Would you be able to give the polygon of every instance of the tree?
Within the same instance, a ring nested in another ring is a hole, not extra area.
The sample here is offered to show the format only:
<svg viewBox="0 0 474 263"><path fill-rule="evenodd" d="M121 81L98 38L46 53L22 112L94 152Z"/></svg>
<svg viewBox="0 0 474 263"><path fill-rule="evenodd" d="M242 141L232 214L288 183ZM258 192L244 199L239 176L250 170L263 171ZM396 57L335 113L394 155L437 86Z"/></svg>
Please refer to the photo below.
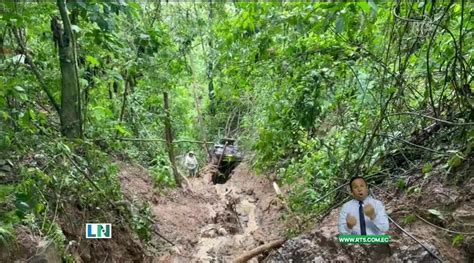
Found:
<svg viewBox="0 0 474 263"><path fill-rule="evenodd" d="M80 90L77 65L76 50L76 41L69 17L66 5L64 0L57 0L57 4L60 14L63 26L62 31L57 18L54 16L51 23L56 43L57 43L61 72L61 110L60 114L62 134L69 138L77 138L82 137L81 105L80 96Z"/></svg>
<svg viewBox="0 0 474 263"><path fill-rule="evenodd" d="M166 145L169 158L172 168L175 181L178 186L181 186L181 180L179 172L177 169L175 159L172 130L171 124L170 109L169 105L168 92L164 91L163 94L163 98L165 115L164 119L165 127L165 133Z"/></svg>

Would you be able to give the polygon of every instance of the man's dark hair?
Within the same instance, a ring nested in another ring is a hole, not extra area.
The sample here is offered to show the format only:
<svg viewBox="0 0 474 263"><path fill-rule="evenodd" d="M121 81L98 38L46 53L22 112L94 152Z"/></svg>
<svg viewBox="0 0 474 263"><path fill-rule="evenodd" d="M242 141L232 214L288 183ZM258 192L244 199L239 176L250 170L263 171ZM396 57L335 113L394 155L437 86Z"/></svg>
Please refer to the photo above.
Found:
<svg viewBox="0 0 474 263"><path fill-rule="evenodd" d="M357 179L362 179L368 187L367 181L362 177L360 176L355 176L351 178L350 183L350 188L352 192L352 182Z"/></svg>

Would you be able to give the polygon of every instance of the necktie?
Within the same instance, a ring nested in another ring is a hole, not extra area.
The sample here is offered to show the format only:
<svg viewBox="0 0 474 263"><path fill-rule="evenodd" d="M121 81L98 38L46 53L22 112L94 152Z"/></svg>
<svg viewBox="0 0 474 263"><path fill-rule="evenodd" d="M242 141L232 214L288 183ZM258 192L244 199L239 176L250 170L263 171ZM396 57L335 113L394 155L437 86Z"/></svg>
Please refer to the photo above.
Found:
<svg viewBox="0 0 474 263"><path fill-rule="evenodd" d="M361 235L367 235L366 230L366 225L364 216L363 207L363 202L361 201L359 201L359 217L360 225Z"/></svg>

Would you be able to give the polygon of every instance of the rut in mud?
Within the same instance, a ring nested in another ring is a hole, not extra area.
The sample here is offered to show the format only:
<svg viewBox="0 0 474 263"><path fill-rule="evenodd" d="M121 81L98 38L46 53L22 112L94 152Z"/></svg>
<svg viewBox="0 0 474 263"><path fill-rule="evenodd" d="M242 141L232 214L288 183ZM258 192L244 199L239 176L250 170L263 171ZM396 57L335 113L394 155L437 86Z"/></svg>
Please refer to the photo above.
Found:
<svg viewBox="0 0 474 263"><path fill-rule="evenodd" d="M178 189L158 197L153 192L153 188L148 176L141 169L123 164L120 177L125 193L131 199L139 199L153 203L152 209L160 232L175 243L177 247L173 247L161 240L157 240L161 249L159 262L190 262L229 261L242 254L260 245L283 237L284 231L280 218L283 212L283 207L275 195L271 182L252 173L245 164L239 165L232 173L230 178L226 183L213 185L212 180L212 166L207 167L202 170L199 177L188 179L188 185L183 189Z"/></svg>

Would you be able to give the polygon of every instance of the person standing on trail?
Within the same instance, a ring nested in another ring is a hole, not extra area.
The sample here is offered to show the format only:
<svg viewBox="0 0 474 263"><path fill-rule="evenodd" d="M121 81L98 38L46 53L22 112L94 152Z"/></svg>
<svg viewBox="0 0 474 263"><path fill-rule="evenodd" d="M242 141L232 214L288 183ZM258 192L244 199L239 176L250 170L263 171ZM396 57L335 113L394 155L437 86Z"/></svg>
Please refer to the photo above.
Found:
<svg viewBox="0 0 474 263"><path fill-rule="evenodd" d="M185 165L189 172L189 176L192 177L193 177L196 175L198 163L196 158L193 152L191 150L186 156L185 161Z"/></svg>
<svg viewBox="0 0 474 263"><path fill-rule="evenodd" d="M382 202L373 198L368 195L368 186L363 177L356 176L350 179L350 186L353 199L345 203L340 210L339 221L339 230L340 234L367 235L383 235L389 228L388 217Z"/></svg>

